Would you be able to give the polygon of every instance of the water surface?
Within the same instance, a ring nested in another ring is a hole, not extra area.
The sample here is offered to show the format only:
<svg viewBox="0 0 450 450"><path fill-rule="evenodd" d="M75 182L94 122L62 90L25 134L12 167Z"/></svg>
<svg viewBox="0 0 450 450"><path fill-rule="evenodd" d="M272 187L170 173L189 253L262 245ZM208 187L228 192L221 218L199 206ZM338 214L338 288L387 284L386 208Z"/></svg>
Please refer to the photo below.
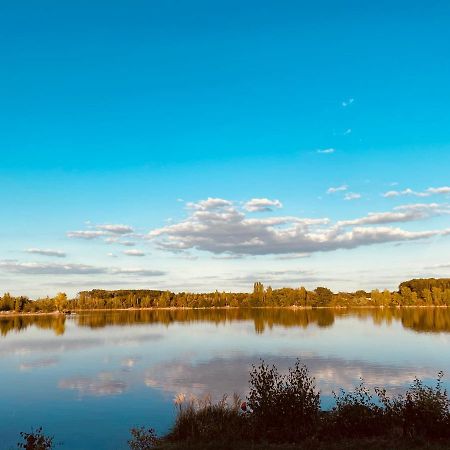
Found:
<svg viewBox="0 0 450 450"><path fill-rule="evenodd" d="M173 397L180 392L201 396L209 393L216 397L233 392L246 395L249 368L261 358L285 371L298 358L310 368L322 393L324 407L332 405L331 391L341 387L351 390L362 376L369 386L386 386L393 392L402 391L416 376L432 383L440 369L445 372L445 383L449 386L450 362L450 309L446 308L379 309L333 310L329 309L309 310L275 309L175 310L100 312L83 313L73 316L32 316L0 317L0 446L5 449L16 448L19 432L41 425L63 445L61 449L127 449L128 429L137 425L149 425L162 434L170 427L174 416Z"/></svg>

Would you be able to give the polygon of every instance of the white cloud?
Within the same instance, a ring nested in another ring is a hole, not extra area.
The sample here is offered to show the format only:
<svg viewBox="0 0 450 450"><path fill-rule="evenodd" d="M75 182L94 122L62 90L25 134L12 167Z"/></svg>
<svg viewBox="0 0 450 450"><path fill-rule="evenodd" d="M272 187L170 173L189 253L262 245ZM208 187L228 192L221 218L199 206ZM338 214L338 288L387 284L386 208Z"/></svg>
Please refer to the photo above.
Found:
<svg viewBox="0 0 450 450"><path fill-rule="evenodd" d="M119 241L118 244L125 246L135 246L136 244L135 242L131 241Z"/></svg>
<svg viewBox="0 0 450 450"><path fill-rule="evenodd" d="M382 196L386 198L391 198L403 196L427 197L434 195L441 195L450 194L450 187L448 186L436 187L438 188L431 187L423 191L415 191L409 188L401 191L393 190L385 192Z"/></svg>
<svg viewBox="0 0 450 450"><path fill-rule="evenodd" d="M434 216L450 214L450 207L447 205L433 203L431 204L412 204L399 206L393 209L393 211L387 212L374 213L370 212L367 216L352 220L337 221L336 226L340 227L356 225L367 225L406 222L421 220Z"/></svg>
<svg viewBox="0 0 450 450"><path fill-rule="evenodd" d="M244 258L245 255L239 254L222 254L220 255L215 255L214 254L213 259L220 260L235 260Z"/></svg>
<svg viewBox="0 0 450 450"><path fill-rule="evenodd" d="M43 255L43 256L62 257L66 257L66 253L62 251L58 250L48 249L32 248L28 248L26 251L27 253Z"/></svg>
<svg viewBox="0 0 450 450"><path fill-rule="evenodd" d="M345 191L349 188L348 187L347 185L342 185L340 186L335 187L331 187L325 192L328 194L336 193L337 192Z"/></svg>
<svg viewBox="0 0 450 450"><path fill-rule="evenodd" d="M136 245L136 243L132 241L121 241L119 237L115 236L111 236L113 237L108 237L104 239L104 243L105 242L108 244L116 244L124 246L132 246Z"/></svg>
<svg viewBox="0 0 450 450"><path fill-rule="evenodd" d="M118 236L127 235L131 234L134 230L131 226L120 224L103 224L99 225L95 225L95 230L81 230L71 231L67 232L67 237L72 238L90 240L106 236L105 242L109 243L113 243L118 240Z"/></svg>
<svg viewBox="0 0 450 450"><path fill-rule="evenodd" d="M109 244L117 243L119 239L119 238L115 236L116 237L109 237L104 239L104 243L105 242Z"/></svg>
<svg viewBox="0 0 450 450"><path fill-rule="evenodd" d="M198 202L191 202L187 203L187 208L194 209L202 211L212 210L229 206L232 206L232 202L230 201L218 198L212 198L210 197L205 200L202 200Z"/></svg>
<svg viewBox="0 0 450 450"><path fill-rule="evenodd" d="M47 274L53 275L66 274L70 275L75 274L95 274L106 273L107 269L104 268L81 264L66 264L48 263L26 262L21 263L14 261L0 261L0 269L8 272L26 274L38 274L42 275Z"/></svg>
<svg viewBox="0 0 450 450"><path fill-rule="evenodd" d="M335 152L335 149L333 148L327 148L325 149L319 149L318 148L317 153L322 154L331 154Z"/></svg>
<svg viewBox="0 0 450 450"><path fill-rule="evenodd" d="M379 213L375 216L330 224L328 218L306 218L287 216L272 217L260 219L250 218L236 208L232 202L222 201L223 207L216 207L212 210L204 210L193 205L192 210L185 220L150 231L148 238L154 240L160 248L172 251L195 249L206 251L216 254L237 255L254 255L310 253L340 249L349 249L361 246L391 242L407 241L447 235L450 233L450 229L419 231L411 231L385 226L360 226L383 224L393 222L416 220L445 212L433 205L406 205L389 213Z"/></svg>
<svg viewBox="0 0 450 450"><path fill-rule="evenodd" d="M144 276L161 276L165 275L165 272L156 270L145 269L141 268L122 268L118 269L112 269L111 272L113 274L129 275Z"/></svg>
<svg viewBox="0 0 450 450"><path fill-rule="evenodd" d="M145 253L140 250L136 249L132 249L128 250L122 251L124 252L122 253L128 256L138 256L140 257L145 256Z"/></svg>
<svg viewBox="0 0 450 450"><path fill-rule="evenodd" d="M427 191L430 195L439 194L450 194L450 187L448 186L441 186L443 187L433 188L431 187L427 189Z"/></svg>
<svg viewBox="0 0 450 450"><path fill-rule="evenodd" d="M311 256L309 253L293 253L295 254L290 254L282 255L278 256L277 259L282 260L290 260L308 258Z"/></svg>
<svg viewBox="0 0 450 450"><path fill-rule="evenodd" d="M344 196L344 200L345 200L349 201L359 199L362 197L361 194L357 193L349 192Z"/></svg>
<svg viewBox="0 0 450 450"><path fill-rule="evenodd" d="M3 271L11 273L37 275L89 275L96 274L129 275L152 276L161 276L166 273L162 271L140 268L130 268L108 267L95 266L79 264L68 264L46 263L27 262L7 261L0 261L0 271Z"/></svg>
<svg viewBox="0 0 450 450"><path fill-rule="evenodd" d="M342 101L342 103L341 103L343 107L345 107L349 106L354 102L354 98L350 98L347 100Z"/></svg>
<svg viewBox="0 0 450 450"><path fill-rule="evenodd" d="M254 198L249 201L245 203L244 207L247 211L254 212L268 212L274 209L282 208L282 203L278 200L272 200L265 198Z"/></svg>
<svg viewBox="0 0 450 450"><path fill-rule="evenodd" d="M89 240L104 236L108 234L107 232L98 230L78 230L76 231L71 231L67 232L67 236L70 238L83 239Z"/></svg>
<svg viewBox="0 0 450 450"><path fill-rule="evenodd" d="M132 233L134 231L132 227L127 225L121 224L103 224L101 225L97 225L94 227L98 230L104 231L112 234L116 234L120 235Z"/></svg>
<svg viewBox="0 0 450 450"><path fill-rule="evenodd" d="M450 263L448 264L438 264L429 266L425 266L424 269L429 269L433 270L438 269L450 269Z"/></svg>

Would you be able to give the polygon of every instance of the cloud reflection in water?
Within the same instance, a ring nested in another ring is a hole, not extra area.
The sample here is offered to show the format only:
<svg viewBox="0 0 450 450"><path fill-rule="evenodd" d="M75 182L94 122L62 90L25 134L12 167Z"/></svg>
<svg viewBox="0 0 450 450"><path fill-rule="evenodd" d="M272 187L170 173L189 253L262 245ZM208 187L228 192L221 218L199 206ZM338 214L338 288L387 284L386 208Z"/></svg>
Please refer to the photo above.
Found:
<svg viewBox="0 0 450 450"><path fill-rule="evenodd" d="M94 377L74 377L60 380L58 385L60 389L76 390L82 396L106 396L122 394L126 389L126 385L124 381L115 378L113 374L108 372L103 372Z"/></svg>
<svg viewBox="0 0 450 450"><path fill-rule="evenodd" d="M215 358L205 362L195 363L180 360L155 366L147 370L145 374L145 383L148 387L160 389L174 396L181 392L188 395L203 396L210 393L214 398L220 398L224 393L231 394L235 392L241 395L246 395L248 388L249 373L252 363L259 364L259 357L238 356L234 358ZM377 386L389 387L390 392L402 391L405 385L413 381L414 377L425 378L434 378L436 373L430 369L409 367L382 366L362 361L349 361L338 358L326 358L307 355L299 359L308 367L323 395L331 395L333 390L343 389L350 390L363 378L367 386L373 388ZM285 371L295 363L295 357L276 357L267 354L263 359L270 364L275 364L280 371Z"/></svg>

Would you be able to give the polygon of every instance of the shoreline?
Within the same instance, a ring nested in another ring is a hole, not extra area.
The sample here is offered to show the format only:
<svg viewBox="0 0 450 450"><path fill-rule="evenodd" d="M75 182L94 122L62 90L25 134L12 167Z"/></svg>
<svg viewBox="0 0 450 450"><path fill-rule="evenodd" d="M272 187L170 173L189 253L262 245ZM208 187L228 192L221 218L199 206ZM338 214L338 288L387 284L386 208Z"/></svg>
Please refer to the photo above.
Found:
<svg viewBox="0 0 450 450"><path fill-rule="evenodd" d="M159 307L137 308L102 308L76 309L70 310L71 314L59 311L45 312L30 312L0 311L0 318L5 317L34 316L68 316L75 315L79 313L107 312L132 311L166 311L199 310L243 310L275 309L292 310L322 310L365 309L423 309L450 308L450 305L407 305L385 306L365 305L343 306L320 306L316 307L310 306L297 306L269 306L247 307L223 306L225 307L200 307L196 308L190 307Z"/></svg>

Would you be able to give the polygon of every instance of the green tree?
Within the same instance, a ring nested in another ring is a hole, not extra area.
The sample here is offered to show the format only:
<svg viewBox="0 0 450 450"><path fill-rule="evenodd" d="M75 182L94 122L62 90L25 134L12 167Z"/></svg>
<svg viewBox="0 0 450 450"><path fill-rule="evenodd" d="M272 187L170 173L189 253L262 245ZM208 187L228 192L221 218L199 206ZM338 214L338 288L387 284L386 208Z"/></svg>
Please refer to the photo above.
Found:
<svg viewBox="0 0 450 450"><path fill-rule="evenodd" d="M302 286L299 290L298 295L299 302L299 306L306 306L307 300L307 292L306 288Z"/></svg>
<svg viewBox="0 0 450 450"><path fill-rule="evenodd" d="M252 294L250 306L260 306L263 304L264 300L264 287L262 283L260 282L255 282L254 285L253 296Z"/></svg>
<svg viewBox="0 0 450 450"><path fill-rule="evenodd" d="M317 287L314 292L316 293L316 305L319 306L325 306L329 305L332 299L333 294L331 290L327 288L323 287Z"/></svg>

